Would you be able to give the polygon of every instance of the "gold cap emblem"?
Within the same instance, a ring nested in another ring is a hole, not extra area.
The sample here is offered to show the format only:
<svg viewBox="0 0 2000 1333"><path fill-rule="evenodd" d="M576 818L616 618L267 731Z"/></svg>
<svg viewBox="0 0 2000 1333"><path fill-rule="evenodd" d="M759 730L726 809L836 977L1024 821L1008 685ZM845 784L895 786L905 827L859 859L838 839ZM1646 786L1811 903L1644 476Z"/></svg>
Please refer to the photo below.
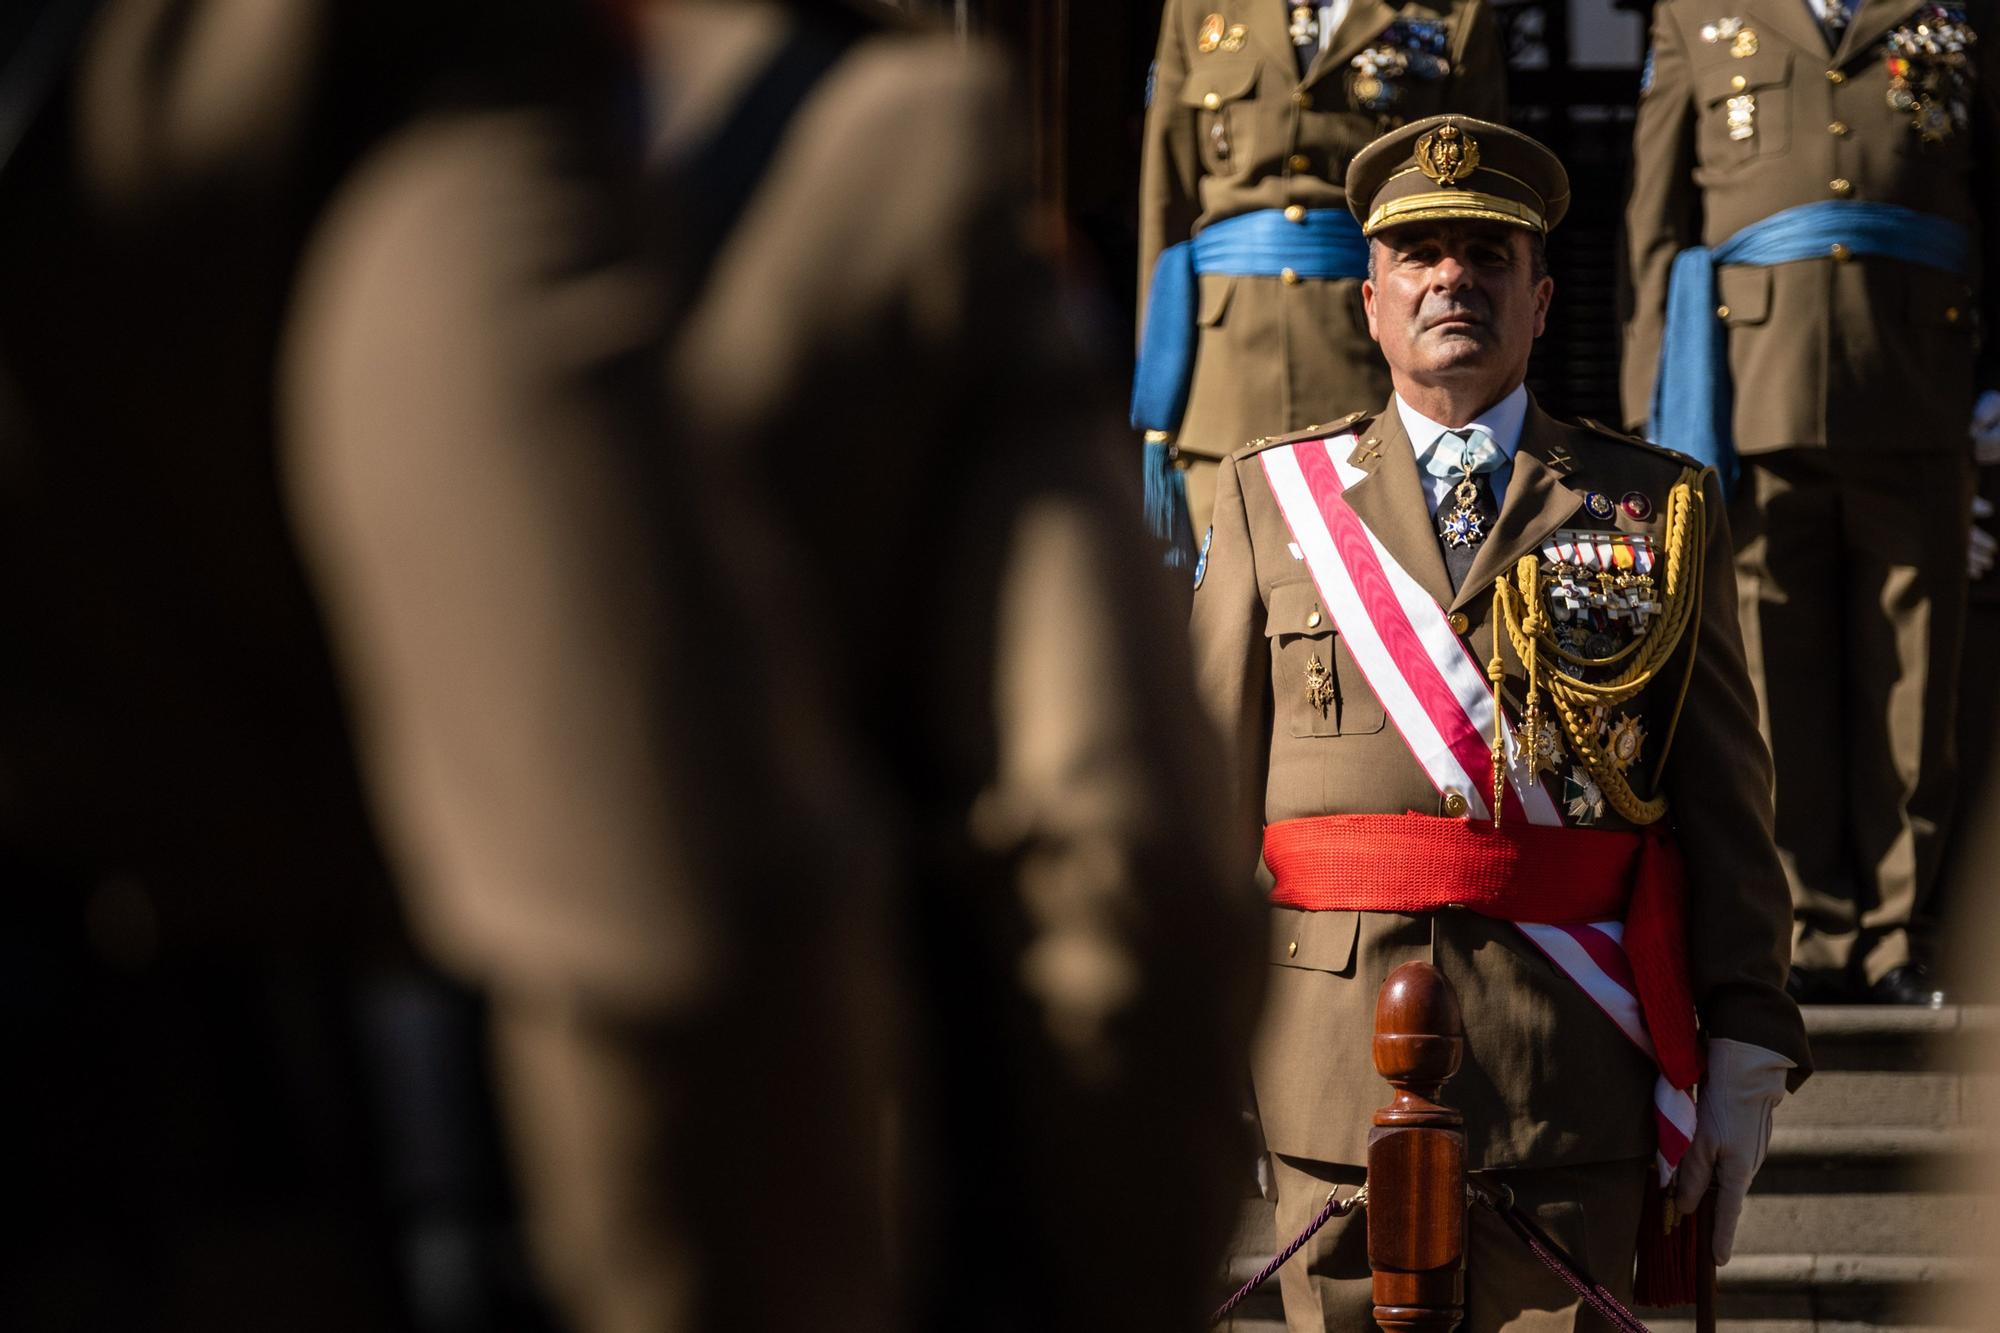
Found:
<svg viewBox="0 0 2000 1333"><path fill-rule="evenodd" d="M1457 126L1449 123L1419 138L1415 146L1415 159L1424 175L1442 185L1452 186L1470 176L1480 163L1480 152L1477 141Z"/></svg>

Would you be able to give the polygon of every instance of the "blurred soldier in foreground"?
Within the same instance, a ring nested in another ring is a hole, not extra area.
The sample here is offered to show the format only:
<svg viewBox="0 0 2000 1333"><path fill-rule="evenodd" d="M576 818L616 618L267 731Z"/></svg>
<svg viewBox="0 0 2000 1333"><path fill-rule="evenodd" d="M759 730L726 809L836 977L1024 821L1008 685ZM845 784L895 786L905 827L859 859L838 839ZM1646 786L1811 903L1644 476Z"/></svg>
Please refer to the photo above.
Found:
<svg viewBox="0 0 2000 1333"><path fill-rule="evenodd" d="M1191 569L1194 543L1208 526L1218 461L1252 437L1279 434L1381 401L1390 388L1386 369L1367 333L1359 292L1367 250L1346 209L1346 171L1353 154L1385 130L1434 113L1456 111L1491 120L1505 118L1505 71L1497 31L1487 0L1452 0L1396 5L1380 0L1166 0L1149 94L1140 200L1140 349L1132 407L1133 425L1145 431L1149 521Z"/></svg>
<svg viewBox="0 0 2000 1333"><path fill-rule="evenodd" d="M1275 1162L1280 1237L1297 1233L1339 1182L1359 1183L1371 1113L1384 1094L1370 1067L1371 1018L1381 982L1402 961L1431 960L1457 988L1466 1021L1466 1060L1448 1095L1465 1112L1468 1165L1504 1186L1613 1291L1630 1291L1644 1199L1666 1181L1685 1211L1717 1184L1716 1260L1726 1263L1742 1201L1765 1150L1773 1108L1808 1069L1803 1025L1784 989L1787 903L1770 837L1766 766L1735 628L1726 522L1716 479L1681 456L1542 413L1522 384L1552 296L1541 244L1569 204L1564 168L1539 143L1495 125L1450 115L1416 122L1369 145L1350 167L1350 205L1373 245L1366 309L1396 385L1386 408L1238 450L1222 471L1211 549L1193 601L1197 672L1212 713L1228 733L1231 802L1240 827L1260 827L1271 903L1272 989L1254 1066L1258 1105ZM1477 1209L1468 1239L1467 1328L1569 1326L1577 1303L1489 1213ZM1281 1277L1292 1331L1367 1328L1371 1299L1361 1223L1323 1229ZM1648 1234L1663 1235L1659 1200L1644 1208Z"/></svg>
<svg viewBox="0 0 2000 1333"><path fill-rule="evenodd" d="M663 201L687 299L665 367L672 405L646 467L575 454L563 416L513 415L523 394L626 337L618 304L553 298L507 324L479 325L496 293L553 267L533 250L488 275L462 264L463 240L522 209L462 189L450 135L412 135L365 184L316 258L295 347L300 508L369 725L371 767L421 892L429 939L497 994L501 1057L541 1259L582 1328L1197 1328L1233 1214L1234 1076L1250 1015L1246 922L1195 794L1203 753L1164 580L1148 553L1066 311L1029 250L1002 76L946 39L830 2L635 5L652 63L650 118L667 164ZM539 163L500 123L470 141Z"/></svg>
<svg viewBox="0 0 2000 1333"><path fill-rule="evenodd" d="M498 1176L480 1168L479 1118L440 1104L477 1096L477 1047L429 1040L425 1025L451 1026L414 967L352 762L346 716L280 495L280 365L299 267L324 210L387 132L440 103L534 124L586 117L609 62L579 8L565 3L266 3L261 0L54 0L31 7L0 100L0 532L11 630L0 716L0 832L20 903L6 938L5 1020L18 1041L1 1142L19 1230L0 1249L0 1324L19 1329L431 1329L530 1325L533 1311L493 1285L520 1281L520 1260L480 1227ZM435 332L434 357L486 326L484 309Z"/></svg>
<svg viewBox="0 0 2000 1333"><path fill-rule="evenodd" d="M1993 340L2000 285L1981 279L2000 220L2000 85L1993 76L1994 5L1923 0L1668 0L1658 6L1635 134L1634 188L1626 211L1634 302L1625 342L1626 421L1716 467L1731 481L1743 634L1776 771L1776 831L1795 906L1793 989L1804 1000L1936 1004L1934 891L1955 794L1953 720L1966 601L1969 420L1984 452L2000 459L2000 394L2000 345Z"/></svg>

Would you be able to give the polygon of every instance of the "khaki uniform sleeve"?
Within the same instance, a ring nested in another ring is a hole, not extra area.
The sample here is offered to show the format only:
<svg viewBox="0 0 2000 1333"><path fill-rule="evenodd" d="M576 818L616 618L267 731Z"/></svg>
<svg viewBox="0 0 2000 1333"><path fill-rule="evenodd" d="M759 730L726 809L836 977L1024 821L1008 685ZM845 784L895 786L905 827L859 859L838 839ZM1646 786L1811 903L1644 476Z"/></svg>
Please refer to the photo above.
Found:
<svg viewBox="0 0 2000 1333"><path fill-rule="evenodd" d="M1179 19L1180 0L1168 0L1163 12L1156 61L1150 86L1151 101L1146 114L1141 168L1138 293L1138 329L1143 330L1152 272L1161 251L1189 237L1199 212L1198 167L1195 121L1178 97L1188 71L1188 57L1182 42L1183 25Z"/></svg>
<svg viewBox="0 0 2000 1333"><path fill-rule="evenodd" d="M1643 433L1649 415L1660 350L1671 265L1676 254L1700 240L1699 193L1693 181L1695 121L1691 69L1671 4L1664 1L1655 8L1650 51L1651 85L1640 97L1635 126L1633 176L1626 209L1626 267L1621 280L1621 299L1626 308L1621 385L1623 415L1628 429Z"/></svg>
<svg viewBox="0 0 2000 1333"><path fill-rule="evenodd" d="M1507 121L1507 88L1505 63L1498 28L1491 7L1482 0L1471 0L1459 29L1459 49L1454 53L1452 81L1449 109L1458 113L1503 124Z"/></svg>
<svg viewBox="0 0 2000 1333"><path fill-rule="evenodd" d="M1679 679L1691 650L1695 660L1662 783L1688 868L1690 957L1694 997L1707 1035L1747 1042L1780 1053L1797 1063L1790 1080L1795 1088L1810 1071L1810 1054L1798 1008L1784 990L1791 945L1791 898L1773 843L1772 766L1758 727L1757 703L1747 670L1738 619L1731 537L1719 483L1712 471L1703 480L1708 529L1697 640L1676 652L1662 672L1663 682Z"/></svg>
<svg viewBox="0 0 2000 1333"><path fill-rule="evenodd" d="M653 349L649 286L635 276L594 271L586 251L605 242L607 220L586 184L564 177L561 139L549 125L494 116L421 124L380 150L340 196L307 258L290 339L286 468L293 518L326 611L360 726L365 771L425 941L451 966L479 981L543 985L617 1004L664 1005L703 971L694 958L708 932L688 916L676 801L646 721L659 717L657 628L675 601L621 459L655 447L636 376Z"/></svg>
<svg viewBox="0 0 2000 1333"><path fill-rule="evenodd" d="M1191 622L1197 693L1223 743L1222 791L1226 793L1233 837L1247 865L1261 846L1272 722L1268 661L1263 632L1263 609L1238 464L1226 461L1221 467L1203 579L1195 595Z"/></svg>

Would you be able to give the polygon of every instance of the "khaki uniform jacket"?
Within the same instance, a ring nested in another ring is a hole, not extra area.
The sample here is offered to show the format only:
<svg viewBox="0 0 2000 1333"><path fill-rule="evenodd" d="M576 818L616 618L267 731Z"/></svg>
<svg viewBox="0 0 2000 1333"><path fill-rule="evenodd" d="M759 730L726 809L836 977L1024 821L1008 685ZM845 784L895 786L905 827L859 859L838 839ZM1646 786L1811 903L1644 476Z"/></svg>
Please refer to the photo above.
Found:
<svg viewBox="0 0 2000 1333"><path fill-rule="evenodd" d="M1361 1164L1371 1112L1388 1098L1369 1056L1376 991L1394 965L1431 958L1457 987L1468 1033L1465 1062L1446 1097L1466 1112L1469 1159L1475 1166L1544 1166L1650 1155L1652 1067L1571 980L1556 972L1513 926L1455 910L1423 916L1272 909L1271 979L1253 1071L1268 1145L1279 1153L1330 1162ZM1240 450L1223 469L1207 566L1192 612L1200 691L1229 741L1228 776L1243 826L1335 813L1442 813L1441 799L1373 694L1320 603L1258 460L1266 444ZM1770 770L1739 645L1726 521L1713 477L1704 482L1709 535L1702 557L1706 591L1697 626L1634 707L1650 739L1633 771L1639 792L1663 791L1688 864L1693 988L1706 1032L1766 1046L1808 1066L1798 1010L1782 990L1789 943L1789 900L1771 841ZM1493 581L1563 527L1645 533L1663 548L1666 501L1684 460L1603 430L1562 424L1531 405L1499 517L1460 592L1453 596L1408 436L1392 403L1387 411L1339 426L1359 433L1352 459L1370 473L1347 492L1354 510L1397 560L1449 610L1466 616L1465 637L1479 662L1491 656ZM1314 654L1334 668L1341 702L1323 714L1307 702L1304 664ZM1613 520L1592 520L1583 506L1592 491L1617 500L1635 491L1653 504L1643 522L1616 508ZM1667 770L1652 771L1690 651L1696 654ZM1508 689L1517 707L1524 684L1510 650ZM1596 827L1624 828L1612 813Z"/></svg>
<svg viewBox="0 0 2000 1333"><path fill-rule="evenodd" d="M1260 209L1343 209L1345 171L1354 154L1383 132L1407 121L1450 110L1499 122L1505 118L1505 73L1497 30L1485 0L1355 1L1332 39L1301 78L1284 0L1168 0L1163 14L1142 162L1140 217L1140 328L1154 265L1161 251L1219 220ZM1177 441L1189 453L1218 460L1251 438L1297 429L1379 401L1389 391L1386 368L1368 334L1357 280L1286 282L1279 278L1208 275L1200 278L1197 355L1190 400ZM1448 30L1449 75L1433 80L1403 76L1401 98L1386 112L1362 109L1353 92L1356 55L1380 42L1384 29L1399 18L1440 23ZM1200 32L1211 12L1245 30L1239 39L1203 52Z"/></svg>
<svg viewBox="0 0 2000 1333"><path fill-rule="evenodd" d="M1627 211L1632 308L1625 331L1622 405L1628 424L1645 423L1657 369L1670 266L1677 251L1696 244L1713 245L1782 209L1832 199L1885 202L1949 219L1970 230L1976 271L1963 275L1877 257L1828 257L1765 267L1734 265L1718 269L1718 305L1726 311L1736 447L1744 454L1796 446L1923 451L1963 450L1974 389L2000 384L1993 342L2000 292L1977 272L2000 225L2000 83L1994 76L2000 13L1989 0L1969 0L1961 8L1976 34L1964 120L1938 143L1924 143L1909 112L1892 109L1886 37L1920 21L1921 0L1865 0L1836 50L1830 51L1804 0L1664 0L1653 12L1650 84L1639 100L1633 180ZM1754 98L1748 138L1730 134L1731 100ZM1733 17L1753 38L1704 37L1704 29Z"/></svg>

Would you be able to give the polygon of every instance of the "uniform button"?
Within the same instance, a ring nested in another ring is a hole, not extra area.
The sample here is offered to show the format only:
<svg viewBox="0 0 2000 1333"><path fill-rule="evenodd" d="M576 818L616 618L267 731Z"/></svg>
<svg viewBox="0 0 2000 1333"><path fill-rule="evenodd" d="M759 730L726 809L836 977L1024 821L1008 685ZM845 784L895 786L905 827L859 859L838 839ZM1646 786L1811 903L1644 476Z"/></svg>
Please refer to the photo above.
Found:
<svg viewBox="0 0 2000 1333"><path fill-rule="evenodd" d="M1727 319L1730 313L1730 307L1726 305L1719 305L1716 309L1716 314L1718 318Z"/></svg>
<svg viewBox="0 0 2000 1333"><path fill-rule="evenodd" d="M1316 608L1307 616L1305 623L1308 628L1316 628L1322 623L1323 619L1321 612Z"/></svg>
<svg viewBox="0 0 2000 1333"><path fill-rule="evenodd" d="M1448 622L1453 632L1461 636L1467 633L1469 629L1469 618L1464 612L1452 612L1448 618Z"/></svg>
<svg viewBox="0 0 2000 1333"><path fill-rule="evenodd" d="M1302 279L1294 268L1286 267L1281 270L1280 276L1284 284L1290 286L1298 285Z"/></svg>
<svg viewBox="0 0 2000 1333"><path fill-rule="evenodd" d="M1448 818L1463 818L1468 814L1469 806L1466 796L1456 791L1447 791L1444 796L1442 807L1443 815Z"/></svg>
<svg viewBox="0 0 2000 1333"><path fill-rule="evenodd" d="M1835 178L1829 182L1829 189L1836 197L1847 198L1853 193L1853 186L1847 178Z"/></svg>
<svg viewBox="0 0 2000 1333"><path fill-rule="evenodd" d="M1946 323L1950 324L1954 324L1958 322L1961 316L1960 308L1954 307L1947 307L1943 313Z"/></svg>
<svg viewBox="0 0 2000 1333"><path fill-rule="evenodd" d="M1842 121L1836 120L1829 123L1828 130L1831 135L1845 137L1850 131L1849 125Z"/></svg>
<svg viewBox="0 0 2000 1333"><path fill-rule="evenodd" d="M1843 84L1846 80L1846 76L1840 69L1831 69L1826 71L1825 76L1828 82L1835 85Z"/></svg>
<svg viewBox="0 0 2000 1333"><path fill-rule="evenodd" d="M1313 102L1310 92L1303 90L1297 90L1292 95L1294 103L1302 109L1311 109Z"/></svg>
<svg viewBox="0 0 2000 1333"><path fill-rule="evenodd" d="M1734 90L1741 91L1747 87L1747 78L1740 74L1732 77L1730 86Z"/></svg>
<svg viewBox="0 0 2000 1333"><path fill-rule="evenodd" d="M1287 221L1295 223L1303 223L1306 218L1307 211L1302 205L1295 204L1285 207L1284 214Z"/></svg>
<svg viewBox="0 0 2000 1333"><path fill-rule="evenodd" d="M1830 247L1831 258L1836 262L1843 263L1850 261L1852 257L1852 253L1849 247L1841 243L1833 243Z"/></svg>
<svg viewBox="0 0 2000 1333"><path fill-rule="evenodd" d="M1212 92L1205 95L1203 99L1203 105L1206 109L1213 110L1219 109L1221 102L1220 95Z"/></svg>
<svg viewBox="0 0 2000 1333"><path fill-rule="evenodd" d="M1298 950L1297 941L1293 941L1288 944L1288 957L1296 957Z"/></svg>
<svg viewBox="0 0 2000 1333"><path fill-rule="evenodd" d="M1302 173L1308 171L1311 165L1310 159L1305 155L1296 153L1289 158L1287 164L1290 170L1296 173Z"/></svg>

